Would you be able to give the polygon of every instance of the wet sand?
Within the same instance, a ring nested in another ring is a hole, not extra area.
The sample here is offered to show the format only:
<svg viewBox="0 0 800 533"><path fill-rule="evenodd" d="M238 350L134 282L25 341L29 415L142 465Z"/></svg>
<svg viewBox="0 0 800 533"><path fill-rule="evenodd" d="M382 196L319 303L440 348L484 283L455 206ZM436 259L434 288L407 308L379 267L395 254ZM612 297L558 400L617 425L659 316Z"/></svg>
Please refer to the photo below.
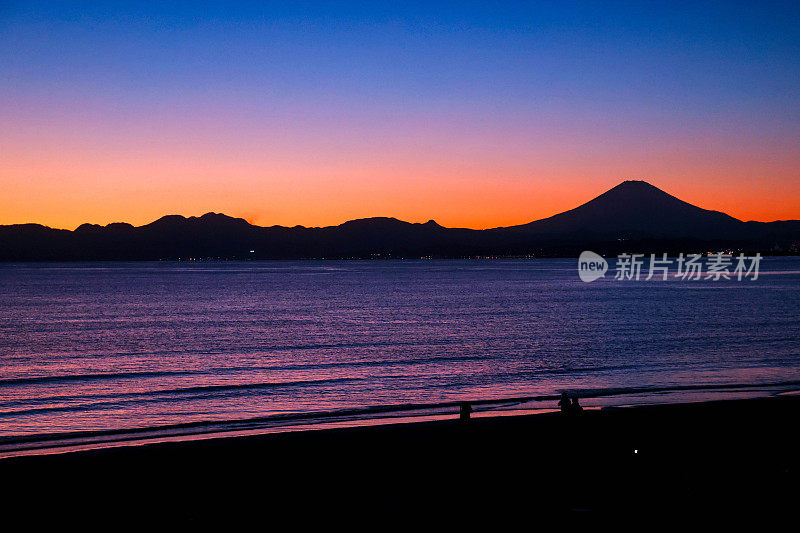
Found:
<svg viewBox="0 0 800 533"><path fill-rule="evenodd" d="M546 518L580 521L602 518L640 521L645 530L665 521L704 520L714 524L753 518L763 525L782 516L794 517L800 482L796 433L800 403L798 395L769 398L603 409L568 417L558 413L333 429L152 444L41 456L12 457L0 460L0 479L10 493L2 499L3 514L36 521L117 524L192 524L252 522L262 525L322 523L413 524L420 520L440 520L447 524L497 524L521 519L526 529Z"/></svg>

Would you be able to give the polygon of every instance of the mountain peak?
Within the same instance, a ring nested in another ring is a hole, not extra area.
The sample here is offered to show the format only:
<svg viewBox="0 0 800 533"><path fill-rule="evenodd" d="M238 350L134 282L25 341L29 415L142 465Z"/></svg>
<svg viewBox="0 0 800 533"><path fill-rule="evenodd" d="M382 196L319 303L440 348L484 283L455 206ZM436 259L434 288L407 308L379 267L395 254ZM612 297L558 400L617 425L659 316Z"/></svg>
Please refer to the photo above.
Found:
<svg viewBox="0 0 800 533"><path fill-rule="evenodd" d="M602 235L610 239L640 235L646 235L655 238L706 238L733 235L739 230L742 222L723 213L702 209L679 199L643 180L626 180L586 203L569 211L525 225L529 230L560 234L587 234Z"/></svg>
<svg viewBox="0 0 800 533"><path fill-rule="evenodd" d="M632 209L684 209L688 206L696 209L700 209L673 196L648 182L641 180L626 180L572 211L583 209L588 206L603 206L603 209L615 210Z"/></svg>
<svg viewBox="0 0 800 533"><path fill-rule="evenodd" d="M196 218L199 220L234 220L237 218L221 213L212 212L208 212L199 217L189 217L192 218Z"/></svg>
<svg viewBox="0 0 800 533"><path fill-rule="evenodd" d="M179 215L166 215L151 223L142 227L154 227L158 228L181 227L206 226L241 226L250 225L246 220L219 213L210 212L198 217L194 216L186 217Z"/></svg>
<svg viewBox="0 0 800 533"><path fill-rule="evenodd" d="M599 198L611 193L615 194L646 195L658 195L658 196L674 198L672 195L670 195L661 189L644 180L626 180L607 191L598 197Z"/></svg>
<svg viewBox="0 0 800 533"><path fill-rule="evenodd" d="M408 226L410 223L399 220L393 217L367 217L369 218L354 219L345 222L336 227L387 227Z"/></svg>
<svg viewBox="0 0 800 533"><path fill-rule="evenodd" d="M165 215L154 221L145 226L159 226L172 224L176 224L181 222L185 222L187 219L181 215L174 214L170 215Z"/></svg>
<svg viewBox="0 0 800 533"><path fill-rule="evenodd" d="M83 223L74 230L77 232L81 232L96 231L101 230L103 226L101 226L97 224L87 223Z"/></svg>

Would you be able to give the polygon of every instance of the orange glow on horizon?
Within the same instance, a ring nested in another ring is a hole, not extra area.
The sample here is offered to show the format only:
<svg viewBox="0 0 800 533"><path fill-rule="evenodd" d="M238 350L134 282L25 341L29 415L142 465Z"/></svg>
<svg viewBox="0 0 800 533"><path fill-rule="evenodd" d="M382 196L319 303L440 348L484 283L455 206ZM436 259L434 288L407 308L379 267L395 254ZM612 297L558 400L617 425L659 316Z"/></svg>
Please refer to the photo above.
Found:
<svg viewBox="0 0 800 533"><path fill-rule="evenodd" d="M133 167L117 170L116 179L103 179L104 171L92 172L79 165L64 164L60 172L55 169L27 170L15 165L2 167L3 197L0 201L0 224L38 223L57 228L73 229L84 222L103 224L122 221L141 226L170 213L194 217L212 211L240 217L260 226L282 225L327 226L358 218L388 216L415 223L433 219L445 227L487 228L525 223L572 209L627 179L643 179L685 201L704 208L722 211L742 220L772 221L800 218L800 185L789 180L755 183L743 177L740 181L712 180L604 172L585 178L553 171L547 173L531 169L529 179L523 178L524 169L502 169L489 178L489 169L433 168L385 171L376 168L332 169L326 174L316 175L311 170L295 169L282 174L276 169L207 168L199 169L178 168L173 164L160 165L161 172ZM282 175L296 176L289 180Z"/></svg>
<svg viewBox="0 0 800 533"><path fill-rule="evenodd" d="M201 118L165 118L161 125L151 116L148 121L83 117L79 113L45 120L39 115L22 114L13 121L20 127L0 133L0 224L37 223L70 230L83 223L128 222L139 226L168 214L197 215L212 211L240 217L260 226L329 226L358 218L386 216L412 222L434 220L446 227L488 228L526 223L577 207L626 179L643 179L685 201L704 208L722 211L740 219L765 221L800 219L800 154L789 140L765 139L760 145L749 139L721 138L711 133L681 140L677 132L658 140L616 130L612 141L604 131L587 132L577 118L557 130L552 123L487 122L478 117L441 116L439 121L415 117L388 126L355 120L347 127L328 124L331 120L279 119L271 128L215 112Z"/></svg>
<svg viewBox="0 0 800 533"><path fill-rule="evenodd" d="M246 219L250 223L261 226L281 225L328 226L359 218L386 216L412 222L425 222L432 219L444 226L480 229L527 223L577 207L628 178L645 180L683 200L707 209L722 211L742 220L772 221L800 218L800 186L736 187L724 184L697 186L689 180L657 179L646 176L609 176L595 179L557 178L518 180L481 180L480 176L441 179L434 183L383 175L370 181L358 179L346 184L338 178L288 180L255 178L251 181L245 177L230 181L173 179L151 186L144 184L99 184L91 179L64 179L52 187L37 187L28 180L12 182L5 178L0 224L37 223L56 228L72 229L85 222L104 225L113 222L127 222L137 226L149 223L167 214L198 216L212 211Z"/></svg>

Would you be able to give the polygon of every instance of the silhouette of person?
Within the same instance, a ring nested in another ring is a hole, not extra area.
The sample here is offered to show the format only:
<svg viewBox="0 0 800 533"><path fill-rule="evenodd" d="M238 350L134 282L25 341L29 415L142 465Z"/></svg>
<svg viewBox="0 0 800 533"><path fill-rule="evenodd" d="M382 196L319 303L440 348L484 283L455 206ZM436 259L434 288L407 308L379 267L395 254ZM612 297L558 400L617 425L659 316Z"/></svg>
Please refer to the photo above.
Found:
<svg viewBox="0 0 800 533"><path fill-rule="evenodd" d="M578 397L573 397L572 399L572 403L570 407L572 414L578 415L582 413L584 409L580 406Z"/></svg>
<svg viewBox="0 0 800 533"><path fill-rule="evenodd" d="M571 406L570 399L566 393L562 393L560 401L557 403L560 408L562 414L568 414L570 410Z"/></svg>
<svg viewBox="0 0 800 533"><path fill-rule="evenodd" d="M471 405L467 402L462 402L460 405L460 421L466 421L470 420L470 415L472 411Z"/></svg>

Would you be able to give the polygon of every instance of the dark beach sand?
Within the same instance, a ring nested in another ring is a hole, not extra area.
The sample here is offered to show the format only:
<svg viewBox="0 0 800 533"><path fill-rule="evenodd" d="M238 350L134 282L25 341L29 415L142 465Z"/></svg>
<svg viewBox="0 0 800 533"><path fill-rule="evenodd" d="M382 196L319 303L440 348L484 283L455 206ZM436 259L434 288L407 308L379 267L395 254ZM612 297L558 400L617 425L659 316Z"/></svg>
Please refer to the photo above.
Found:
<svg viewBox="0 0 800 533"><path fill-rule="evenodd" d="M513 524L518 518L526 530L546 519L582 520L598 518L642 520L641 527L648 530L662 522L678 523L697 518L714 524L755 518L763 526L782 516L795 517L800 485L797 430L800 396L607 409L568 418L557 413L520 416L335 429L142 445L44 456L13 457L0 460L0 479L8 494L2 498L3 516L33 521L127 524L256 522L260 524L359 523L412 526L418 520L440 519L446 524Z"/></svg>

